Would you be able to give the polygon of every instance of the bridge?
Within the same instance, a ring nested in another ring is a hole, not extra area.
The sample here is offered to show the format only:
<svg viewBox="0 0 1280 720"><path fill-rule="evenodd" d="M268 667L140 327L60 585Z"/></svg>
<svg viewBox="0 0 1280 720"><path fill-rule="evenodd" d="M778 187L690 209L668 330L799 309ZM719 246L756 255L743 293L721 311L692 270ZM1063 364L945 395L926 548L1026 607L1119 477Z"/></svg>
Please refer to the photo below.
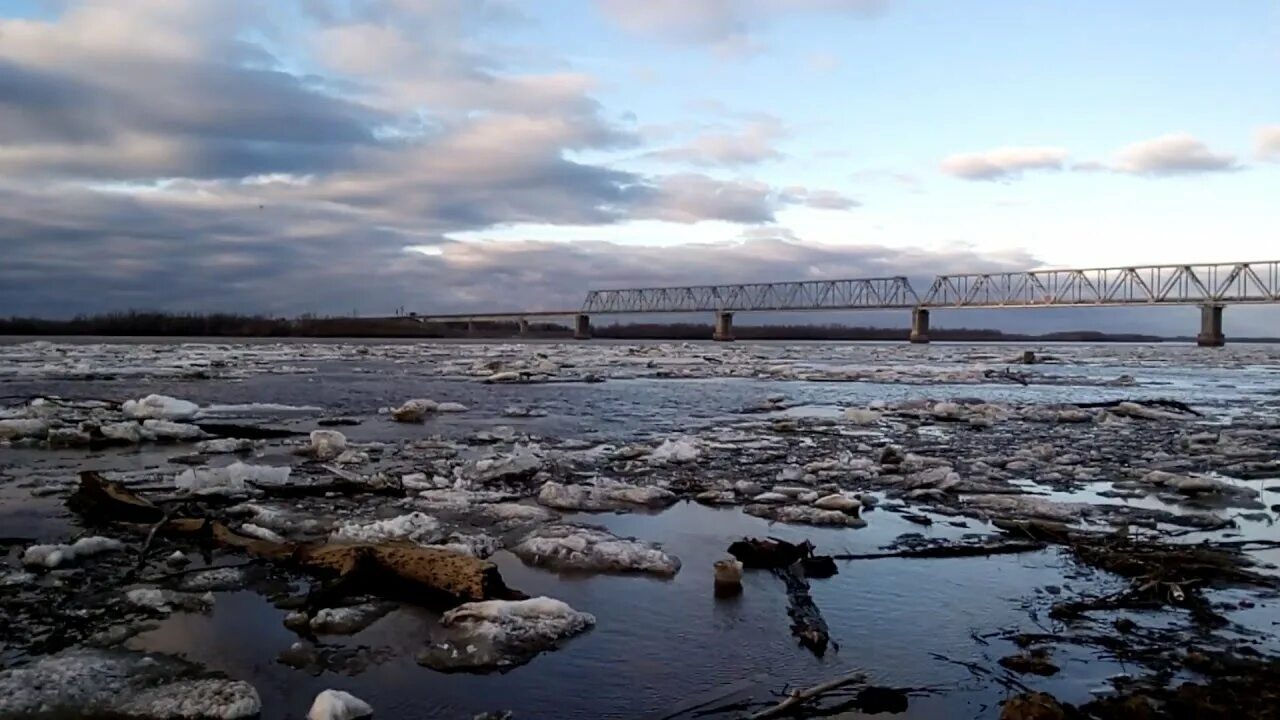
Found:
<svg viewBox="0 0 1280 720"><path fill-rule="evenodd" d="M911 343L928 343L930 311L943 309L1146 306L1180 305L1201 307L1201 326L1197 341L1202 346L1223 346L1222 309L1231 304L1280 304L1280 260L1273 261L1184 265L1158 265L997 273L972 273L937 275L922 296L905 276L784 282L593 290L588 293L582 306L577 310L412 316L421 322L517 321L526 332L529 318L573 318L575 338L589 339L591 315L710 312L715 314L714 340L733 340L732 323L734 313L799 311L908 310L912 312Z"/></svg>

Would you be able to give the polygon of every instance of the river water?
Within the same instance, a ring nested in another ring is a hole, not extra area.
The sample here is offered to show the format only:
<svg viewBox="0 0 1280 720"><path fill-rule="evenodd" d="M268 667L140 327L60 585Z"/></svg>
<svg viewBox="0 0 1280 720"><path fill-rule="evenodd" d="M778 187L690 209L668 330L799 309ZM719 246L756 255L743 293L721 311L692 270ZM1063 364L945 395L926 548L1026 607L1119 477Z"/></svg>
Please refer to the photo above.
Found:
<svg viewBox="0 0 1280 720"><path fill-rule="evenodd" d="M301 718L317 691L340 687L373 704L379 718L468 718L481 711L509 709L519 718L661 718L699 699L758 697L861 669L879 684L916 689L904 718L996 717L1008 690L947 659L990 666L1014 647L988 634L995 629L1045 630L1047 607L1065 590L1101 592L1124 586L1119 579L1078 565L1057 550L976 559L885 559L841 563L838 576L810 582L837 648L820 659L797 645L789 630L782 584L769 573L748 571L740 597L714 598L710 568L733 540L749 536L811 541L826 552L872 552L908 532L942 539L990 531L982 520L957 516L924 528L891 511L868 512L866 528L848 529L778 523L685 499L661 512L567 513L564 520L600 524L616 534L659 543L684 566L674 578L562 574L527 566L505 549L493 556L508 584L532 595L551 595L597 617L595 628L509 672L477 675L435 672L413 661L439 617L407 604L353 637L324 637L329 649L359 650L359 666L307 673L279 661L300 638L283 625L284 611L253 590L219 592L211 613L175 613L127 641L127 648L177 655L255 686L266 718ZM56 341L0 344L0 394L10 402L40 396L119 401L159 393L199 403L203 419L311 431L322 417L345 416L359 423L341 428L351 443L397 444L433 436L462 444L499 425L546 442L593 444L655 443L672 436L696 437L744 421L743 413L773 395L786 397L768 419L838 419L843 408L926 399L1033 405L1153 398L1181 400L1206 413L1205 428L1242 418L1274 417L1280 402L1280 347L1050 346L1029 348L1057 363L1022 367L1009 363L1029 346L738 343L734 345L621 343L507 345L361 342L139 343ZM53 542L74 535L78 526L57 495L31 494L32 478L67 478L79 469L176 474L168 459L191 451L182 445L149 445L119 449L0 448L0 534ZM1131 667L1083 649L1057 651L1058 676L1023 680L1065 699L1079 702ZM379 410L416 397L463 403L470 410L410 425L389 422ZM492 370L549 361L558 369L527 384L479 383ZM1230 615L1241 626L1270 634L1280 614L1257 607ZM1272 536L1270 519L1241 523L1254 536ZM1266 508L1280 501L1266 480L1256 482ZM1025 386L985 371L1030 373ZM510 417L511 406L540 410L540 417ZM265 463L294 462L268 447Z"/></svg>

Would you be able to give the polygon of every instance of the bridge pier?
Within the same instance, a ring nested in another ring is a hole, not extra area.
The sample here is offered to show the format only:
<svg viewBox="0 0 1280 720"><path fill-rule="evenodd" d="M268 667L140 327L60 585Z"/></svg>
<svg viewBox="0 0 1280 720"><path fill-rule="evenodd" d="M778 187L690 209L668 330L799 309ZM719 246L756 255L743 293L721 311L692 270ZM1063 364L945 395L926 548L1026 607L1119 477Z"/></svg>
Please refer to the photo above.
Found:
<svg viewBox="0 0 1280 720"><path fill-rule="evenodd" d="M477 330L477 323L474 321L467 321L466 328L466 333L468 336L472 336L476 334Z"/></svg>
<svg viewBox="0 0 1280 720"><path fill-rule="evenodd" d="M590 316L586 314L577 314L575 318L573 339L580 340L587 340L591 338Z"/></svg>
<svg viewBox="0 0 1280 720"><path fill-rule="evenodd" d="M912 310L912 324L909 339L912 344L925 344L929 343L929 320L930 310L917 307Z"/></svg>
<svg viewBox="0 0 1280 720"><path fill-rule="evenodd" d="M1225 339L1222 322L1223 306L1215 304L1205 304L1200 307L1201 313L1201 325L1200 332L1197 338L1197 344L1202 347L1221 347L1225 345Z"/></svg>
<svg viewBox="0 0 1280 720"><path fill-rule="evenodd" d="M717 312L715 316L715 320L713 336L713 341L728 342L734 340L732 326L733 312Z"/></svg>
<svg viewBox="0 0 1280 720"><path fill-rule="evenodd" d="M525 336L529 334L530 328L530 324L528 320L524 318L520 318L518 321L518 334L521 336Z"/></svg>

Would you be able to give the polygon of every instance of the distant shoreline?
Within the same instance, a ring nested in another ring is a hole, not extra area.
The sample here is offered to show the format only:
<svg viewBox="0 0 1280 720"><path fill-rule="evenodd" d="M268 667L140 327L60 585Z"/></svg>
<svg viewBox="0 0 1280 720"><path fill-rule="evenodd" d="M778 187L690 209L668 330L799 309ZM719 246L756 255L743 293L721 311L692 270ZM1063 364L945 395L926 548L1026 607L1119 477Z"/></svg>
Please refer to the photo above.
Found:
<svg viewBox="0 0 1280 720"><path fill-rule="evenodd" d="M408 339L493 340L513 339L552 340L572 338L571 329L551 323L533 323L522 336L516 322L476 322L469 328L467 323L419 323L407 317L382 319L300 317L292 319L234 315L183 315L133 312L60 320L29 318L0 319L0 336L51 337L214 338ZM1011 333L993 329L934 328L929 332L932 342L1163 343L1195 342L1192 337L1166 337L1133 333L1112 333L1082 330L1039 334ZM906 342L909 332L906 328L886 328L833 325L739 325L733 329L737 340L836 341ZM600 339L689 341L710 340L711 323L631 323L594 326L593 336ZM1280 343L1280 338L1230 337L1232 343Z"/></svg>

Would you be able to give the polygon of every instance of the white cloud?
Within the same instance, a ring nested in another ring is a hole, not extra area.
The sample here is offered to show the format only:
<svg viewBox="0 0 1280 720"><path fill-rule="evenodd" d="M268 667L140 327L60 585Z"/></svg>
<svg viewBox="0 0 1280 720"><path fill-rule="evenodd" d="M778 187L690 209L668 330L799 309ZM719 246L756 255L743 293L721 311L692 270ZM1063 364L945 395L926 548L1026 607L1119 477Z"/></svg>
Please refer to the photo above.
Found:
<svg viewBox="0 0 1280 720"><path fill-rule="evenodd" d="M1068 153L1064 149L1052 147L1004 147L981 152L955 154L944 159L940 165L942 172L967 180L1000 180L1016 178L1029 171L1052 171L1061 170Z"/></svg>
<svg viewBox="0 0 1280 720"><path fill-rule="evenodd" d="M1255 149L1256 155L1259 159L1275 161L1280 161L1280 124L1259 127L1255 132Z"/></svg>
<svg viewBox="0 0 1280 720"><path fill-rule="evenodd" d="M1236 157L1232 155L1211 152L1204 142L1186 133L1175 133L1131 144L1119 150L1112 168L1119 172L1142 175L1159 176L1225 171L1237 169Z"/></svg>
<svg viewBox="0 0 1280 720"><path fill-rule="evenodd" d="M890 0L596 0L597 6L608 19L627 31L671 41L708 45L722 54L739 55L759 49L760 45L753 35L760 26L777 17L788 14L811 13L865 17L879 14L887 8Z"/></svg>
<svg viewBox="0 0 1280 720"><path fill-rule="evenodd" d="M654 151L647 155L652 158L707 167L713 166L732 167L758 164L768 161L781 159L784 155L774 146L787 135L781 123L777 118L767 117L749 122L738 131L717 130L701 133L685 144Z"/></svg>

